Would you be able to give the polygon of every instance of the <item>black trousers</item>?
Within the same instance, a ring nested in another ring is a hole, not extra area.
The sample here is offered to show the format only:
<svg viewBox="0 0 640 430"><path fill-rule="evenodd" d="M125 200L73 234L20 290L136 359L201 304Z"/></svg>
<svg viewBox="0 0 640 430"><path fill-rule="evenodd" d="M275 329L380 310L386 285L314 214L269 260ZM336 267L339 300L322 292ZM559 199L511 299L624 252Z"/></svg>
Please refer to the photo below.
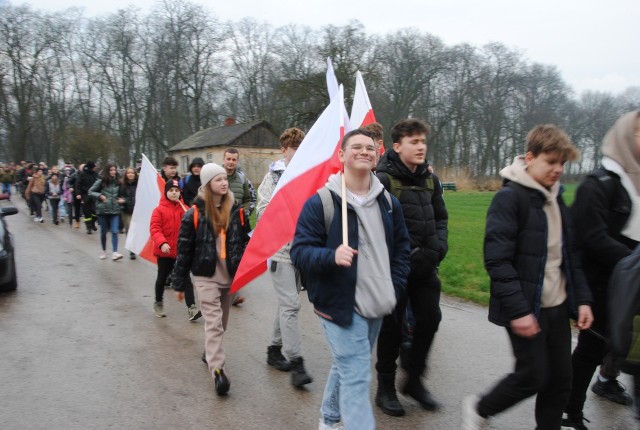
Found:
<svg viewBox="0 0 640 430"><path fill-rule="evenodd" d="M176 259L172 258L158 257L157 260L157 276L155 284L155 302L162 302L164 293L165 286L167 279L171 273L175 264Z"/></svg>
<svg viewBox="0 0 640 430"><path fill-rule="evenodd" d="M569 398L571 387L571 334L567 306L564 304L556 307L542 309L538 321L541 331L533 338L523 338L513 333L509 327L507 329L516 361L514 372L506 376L488 393L482 397L478 405L478 412L484 416L493 416L537 393L535 415L538 430L560 430L562 415Z"/></svg>
<svg viewBox="0 0 640 430"><path fill-rule="evenodd" d="M176 260L172 258L158 257L157 260L157 276L155 286L155 298L157 302L162 302L165 288L166 282L174 267ZM186 282L185 289L185 303L188 308L195 303L195 299L193 285L190 279Z"/></svg>
<svg viewBox="0 0 640 430"><path fill-rule="evenodd" d="M80 217L82 210L82 200L80 199L76 199L74 195L73 203L72 201L73 209L73 218L78 222L80 221ZM70 218L71 221L71 215L69 218Z"/></svg>
<svg viewBox="0 0 640 430"><path fill-rule="evenodd" d="M415 322L412 345L408 355L409 361L407 370L410 377L418 377L424 373L426 366L426 360L442 317L440 307L441 283L435 271L429 276L420 280L409 277L407 287L407 295L399 301L393 313L385 317L383 321L377 343L377 356L376 371L380 374L387 374L394 373L398 367L396 363L403 337L402 328L407 302L407 298L411 301Z"/></svg>

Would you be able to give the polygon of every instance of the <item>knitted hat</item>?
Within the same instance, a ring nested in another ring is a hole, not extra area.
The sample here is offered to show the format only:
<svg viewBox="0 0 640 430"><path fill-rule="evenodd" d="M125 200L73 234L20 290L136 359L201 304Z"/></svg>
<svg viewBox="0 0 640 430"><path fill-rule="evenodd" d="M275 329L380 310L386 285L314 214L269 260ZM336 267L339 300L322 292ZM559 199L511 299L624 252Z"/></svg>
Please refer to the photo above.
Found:
<svg viewBox="0 0 640 430"><path fill-rule="evenodd" d="M194 166L198 166L202 167L205 164L203 159L199 157L197 157L193 159L193 160L190 164L188 169L191 173L191 171Z"/></svg>
<svg viewBox="0 0 640 430"><path fill-rule="evenodd" d="M165 185L164 192L164 196L168 198L167 195L168 191L172 188L178 188L178 190L180 190L179 181L174 179L170 180L168 180Z"/></svg>
<svg viewBox="0 0 640 430"><path fill-rule="evenodd" d="M221 166L217 164L213 163L206 163L202 168L200 173L201 185L200 189L204 190L207 184L216 176L222 174L227 175L226 170Z"/></svg>

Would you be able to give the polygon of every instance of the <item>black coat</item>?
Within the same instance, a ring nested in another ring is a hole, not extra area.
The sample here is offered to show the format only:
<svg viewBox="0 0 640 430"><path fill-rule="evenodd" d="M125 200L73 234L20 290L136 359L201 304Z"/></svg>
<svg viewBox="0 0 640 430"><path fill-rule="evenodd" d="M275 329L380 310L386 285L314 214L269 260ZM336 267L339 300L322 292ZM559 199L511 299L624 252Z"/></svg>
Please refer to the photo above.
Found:
<svg viewBox="0 0 640 430"><path fill-rule="evenodd" d="M631 201L619 178L615 173L600 169L586 177L580 185L576 193L576 198L571 209L572 216L576 229L580 233L577 237L577 244L580 249L585 275L594 297L593 309L594 317L594 329L605 337L607 332L606 326L607 316L608 288L609 280L614 268L619 261L631 254L638 243L620 234L631 213Z"/></svg>
<svg viewBox="0 0 640 430"><path fill-rule="evenodd" d="M190 271L193 275L210 277L215 274L217 257L216 242L217 235L211 223L207 218L203 200L198 198L195 203L198 209L198 222L197 231L194 225L194 208L190 208L182 218L177 246L178 253L172 276L172 287L178 291L184 291ZM228 272L232 278L235 274L249 239L250 225L248 217L244 217L242 205L234 204L231 213L228 228L226 232L226 250L227 256L226 261Z"/></svg>
<svg viewBox="0 0 640 430"><path fill-rule="evenodd" d="M75 181L74 194L76 195L80 194L84 198L86 197L90 189L99 178L98 174L94 171L85 167L81 173L77 177Z"/></svg>
<svg viewBox="0 0 640 430"><path fill-rule="evenodd" d="M136 198L137 184L138 186L137 180L133 182L129 182L125 180L121 186L121 193L125 200L122 208L122 212L126 214L132 214L134 209Z"/></svg>
<svg viewBox="0 0 640 430"><path fill-rule="evenodd" d="M524 188L529 205L522 205L517 191L508 186L502 188L494 197L488 211L484 244L484 257L486 269L491 279L490 294L489 321L502 326L509 326L511 321L529 314L539 315L547 249L547 220L543 207L546 199L540 191L529 188ZM571 317L576 319L578 305L591 304L592 298L582 270L573 235L572 225L568 210L560 194L557 199L561 214L563 235L563 260L562 267L567 283L567 303ZM521 207L528 207L528 216L521 216L517 213ZM518 226L523 219L526 225Z"/></svg>
<svg viewBox="0 0 640 430"><path fill-rule="evenodd" d="M426 163L418 167L415 172L411 172L402 162L395 151L387 151L381 159L376 169L376 174L386 189L390 191L390 181L387 175L388 174L400 180L405 185L424 187L426 181L429 176L433 177L434 189L433 193L423 190L402 190L399 200L401 204L410 239L411 254L410 255L411 277L421 278L435 271L448 252L448 213L444 202L442 189L439 179L434 175L428 172L428 164Z"/></svg>

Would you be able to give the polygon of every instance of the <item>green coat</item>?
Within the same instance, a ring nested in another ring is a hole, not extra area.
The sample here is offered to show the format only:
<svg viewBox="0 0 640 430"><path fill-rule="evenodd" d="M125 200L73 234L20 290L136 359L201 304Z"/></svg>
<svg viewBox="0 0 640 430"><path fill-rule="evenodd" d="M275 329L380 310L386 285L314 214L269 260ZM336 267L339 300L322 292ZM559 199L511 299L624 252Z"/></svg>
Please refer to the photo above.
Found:
<svg viewBox="0 0 640 430"><path fill-rule="evenodd" d="M98 179L91 187L88 194L92 198L96 200L96 213L99 215L110 215L119 214L121 211L121 205L116 201L120 198L123 198L120 185L117 180L113 180L103 187L102 183L102 179ZM100 197L101 195L105 195L106 199L103 203Z"/></svg>

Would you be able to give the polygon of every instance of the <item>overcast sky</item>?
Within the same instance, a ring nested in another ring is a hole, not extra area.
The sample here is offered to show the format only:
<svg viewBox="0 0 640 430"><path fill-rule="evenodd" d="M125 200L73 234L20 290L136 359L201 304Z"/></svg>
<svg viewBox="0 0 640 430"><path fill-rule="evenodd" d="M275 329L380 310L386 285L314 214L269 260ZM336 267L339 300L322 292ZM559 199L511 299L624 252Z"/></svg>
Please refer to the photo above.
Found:
<svg viewBox="0 0 640 430"><path fill-rule="evenodd" d="M338 0L242 0L222 1L190 0L202 5L220 19L235 21L247 16L279 26L294 23L317 28L328 24L343 26L351 19L357 19L364 25L367 33L385 34L401 28L412 27L439 37L448 45L466 42L475 46L481 46L488 42L500 42L512 48L522 51L528 61L557 66L565 80L579 93L585 90L607 91L617 94L629 86L640 86L640 0L406 0L398 2L375 0L360 1ZM26 3L39 10L59 11L73 6L83 8L85 16L104 15L133 4L145 14L160 0L10 0L15 5Z"/></svg>

